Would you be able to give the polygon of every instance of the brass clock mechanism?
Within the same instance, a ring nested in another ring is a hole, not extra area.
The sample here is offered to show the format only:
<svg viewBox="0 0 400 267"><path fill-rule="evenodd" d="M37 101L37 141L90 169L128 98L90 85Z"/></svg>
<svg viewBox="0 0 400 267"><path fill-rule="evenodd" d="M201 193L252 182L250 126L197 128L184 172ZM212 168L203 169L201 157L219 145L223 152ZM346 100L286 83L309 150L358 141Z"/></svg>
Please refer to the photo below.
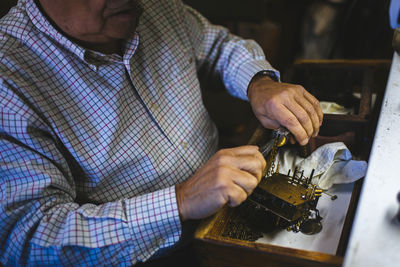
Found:
<svg viewBox="0 0 400 267"><path fill-rule="evenodd" d="M240 209L245 210L247 216L255 217L259 220L270 220L267 223L296 232L300 231L306 234L314 234L320 232L322 228L321 217L317 208L318 201L323 191L311 182L313 176L314 170L312 170L308 177L304 175L304 170L295 169L286 174L279 173L279 166L275 167L275 160L278 148L284 145L288 137L289 132L284 130L279 130L274 133L274 138L260 149L266 159L269 166L266 171L259 185L242 205Z"/></svg>

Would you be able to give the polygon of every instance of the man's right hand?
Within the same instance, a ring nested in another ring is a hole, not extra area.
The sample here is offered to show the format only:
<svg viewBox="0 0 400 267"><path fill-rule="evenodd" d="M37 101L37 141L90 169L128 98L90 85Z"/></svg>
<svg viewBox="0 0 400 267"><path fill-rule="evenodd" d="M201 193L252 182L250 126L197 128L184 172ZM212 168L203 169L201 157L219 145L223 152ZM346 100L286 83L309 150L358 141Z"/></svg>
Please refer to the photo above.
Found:
<svg viewBox="0 0 400 267"><path fill-rule="evenodd" d="M179 212L182 220L205 218L215 213L226 204L232 207L235 207L242 203L258 184L260 182L263 170L266 166L266 161L256 146L244 146L235 148L220 150L201 168L188 180L176 186L176 190Z"/></svg>

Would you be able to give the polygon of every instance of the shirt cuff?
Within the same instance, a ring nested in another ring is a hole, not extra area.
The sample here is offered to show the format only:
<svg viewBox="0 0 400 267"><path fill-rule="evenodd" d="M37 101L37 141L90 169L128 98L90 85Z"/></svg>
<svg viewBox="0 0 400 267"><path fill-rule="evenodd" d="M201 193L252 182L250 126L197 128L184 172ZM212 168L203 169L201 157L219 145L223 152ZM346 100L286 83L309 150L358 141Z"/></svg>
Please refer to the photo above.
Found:
<svg viewBox="0 0 400 267"><path fill-rule="evenodd" d="M258 60L254 61L248 62L240 66L238 70L237 79L238 85L240 89L240 93L239 97L243 99L248 100L247 95L247 90L250 82L254 76L258 73L262 71L267 71L271 74L271 78L277 81L280 81L280 73L270 65L267 61L263 60Z"/></svg>
<svg viewBox="0 0 400 267"><path fill-rule="evenodd" d="M136 241L135 252L138 261L145 261L151 257L157 250L173 245L180 240L181 232L181 225L175 191L175 186L173 186L168 188L137 197L125 200L129 227L130 227L133 238Z"/></svg>

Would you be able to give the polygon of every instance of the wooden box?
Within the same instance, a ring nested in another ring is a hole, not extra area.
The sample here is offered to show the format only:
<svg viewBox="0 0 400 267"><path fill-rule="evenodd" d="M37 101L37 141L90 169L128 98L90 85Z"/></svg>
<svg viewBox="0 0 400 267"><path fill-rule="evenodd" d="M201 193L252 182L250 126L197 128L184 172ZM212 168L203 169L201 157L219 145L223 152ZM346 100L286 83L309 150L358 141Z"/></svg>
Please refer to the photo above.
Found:
<svg viewBox="0 0 400 267"><path fill-rule="evenodd" d="M326 142L343 141L350 149L355 158L367 160L369 155L372 142L390 65L390 61L382 60L366 60L348 61L343 60L303 61L296 62L284 81L301 84L319 99L325 101L332 101L345 106L351 105L354 109L353 114L347 115L326 114L319 136L311 140L306 149L310 152ZM201 266L338 266L342 265L358 199L363 180L359 180L352 188L349 204L343 207L347 212L337 238L336 250L331 253L326 253L316 250L311 250L307 247L299 248L290 247L290 244L285 246L255 241L248 241L237 238L231 238L224 235L230 229L233 218L237 217L238 210L226 207L213 216L201 222L195 234L195 249ZM264 143L267 135L265 129L258 128L249 142L249 144L259 144ZM291 233L295 235L302 235L302 233Z"/></svg>

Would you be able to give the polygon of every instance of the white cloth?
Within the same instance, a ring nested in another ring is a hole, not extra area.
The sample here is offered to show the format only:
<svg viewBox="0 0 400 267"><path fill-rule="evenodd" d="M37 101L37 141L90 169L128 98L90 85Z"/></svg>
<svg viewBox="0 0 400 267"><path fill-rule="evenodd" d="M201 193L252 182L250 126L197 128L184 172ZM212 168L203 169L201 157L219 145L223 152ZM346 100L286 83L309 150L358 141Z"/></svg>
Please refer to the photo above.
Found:
<svg viewBox="0 0 400 267"><path fill-rule="evenodd" d="M322 101L320 103L322 111L325 114L354 114L354 112L353 108L346 108L334 102L330 102Z"/></svg>
<svg viewBox="0 0 400 267"><path fill-rule="evenodd" d="M300 157L294 149L287 148L283 148L279 150L276 160L276 167L279 163L279 173L287 174L290 169L292 174L296 166L299 172L304 170L304 176L309 177L313 169L315 169L312 182L322 189L327 190L334 184L351 183L365 176L367 168L367 163L363 161L352 160L352 155L344 143L340 142L336 142L323 145L314 151L309 157L305 158Z"/></svg>

